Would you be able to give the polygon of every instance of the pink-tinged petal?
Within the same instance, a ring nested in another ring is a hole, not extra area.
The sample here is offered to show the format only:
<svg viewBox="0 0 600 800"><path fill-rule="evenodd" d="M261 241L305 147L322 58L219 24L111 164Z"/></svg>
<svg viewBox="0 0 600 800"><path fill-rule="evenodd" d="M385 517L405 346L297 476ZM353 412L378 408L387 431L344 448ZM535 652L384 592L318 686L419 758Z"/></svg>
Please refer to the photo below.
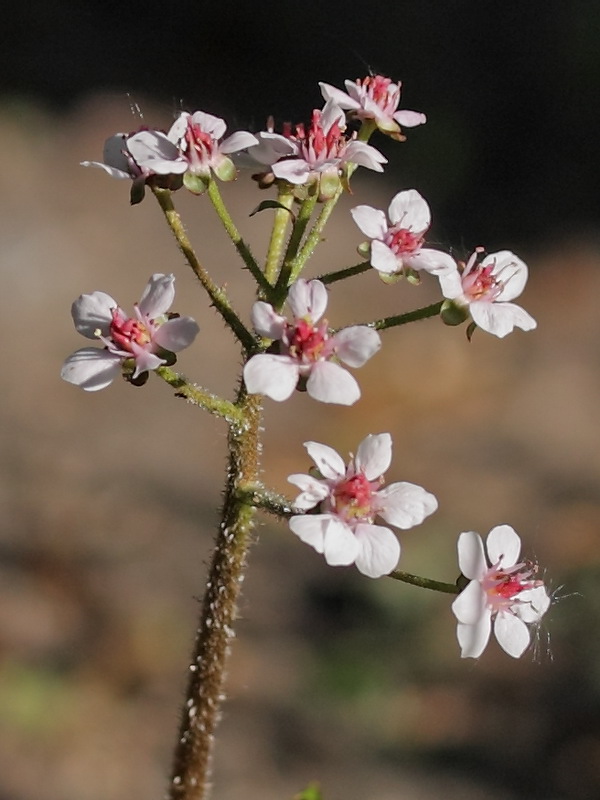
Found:
<svg viewBox="0 0 600 800"><path fill-rule="evenodd" d="M544 586L539 586L519 593L516 604L511 609L524 623L537 623L546 612L550 606L551 600Z"/></svg>
<svg viewBox="0 0 600 800"><path fill-rule="evenodd" d="M290 397L297 385L299 374L297 362L289 357L269 354L258 354L249 359L243 370L244 379L248 392L252 394L263 394L278 402L286 400Z"/></svg>
<svg viewBox="0 0 600 800"><path fill-rule="evenodd" d="M287 300L289 306L295 318L302 318L309 317L313 323L317 322L322 316L327 306L328 298L327 291L324 284L317 280L307 281L303 279L298 279L290 288Z"/></svg>
<svg viewBox="0 0 600 800"><path fill-rule="evenodd" d="M474 625L478 623L481 618L487 614L489 616L489 609L486 609L486 594L478 580L472 580L456 598L452 604L452 610L458 621L467 625Z"/></svg>
<svg viewBox="0 0 600 800"><path fill-rule="evenodd" d="M128 152L127 143L128 134L122 133L118 133L105 140L103 151L103 158L105 163L128 174L130 167L127 152Z"/></svg>
<svg viewBox="0 0 600 800"><path fill-rule="evenodd" d="M425 518L437 510L438 504L436 497L419 486L406 482L392 483L376 493L376 507L379 514L385 521L402 529L408 529L423 522Z"/></svg>
<svg viewBox="0 0 600 800"><path fill-rule="evenodd" d="M175 278L173 274L167 275L160 273L156 273L151 276L142 294L139 304L139 309L141 313L147 316L151 319L155 319L166 313L171 306L174 300L175 294L174 282Z"/></svg>
<svg viewBox="0 0 600 800"><path fill-rule="evenodd" d="M511 526L505 524L494 527L489 533L486 542L486 546L491 565L499 565L503 570L513 566L518 562L521 549L521 539Z"/></svg>
<svg viewBox="0 0 600 800"><path fill-rule="evenodd" d="M76 330L87 338L96 339L98 330L103 337L108 335L112 318L111 311L118 306L117 302L105 292L96 291L90 294L83 294L72 303L71 313Z"/></svg>
<svg viewBox="0 0 600 800"><path fill-rule="evenodd" d="M96 391L106 387L121 373L121 358L103 349L89 347L78 350L66 359L61 370L61 378L87 391Z"/></svg>
<svg viewBox="0 0 600 800"><path fill-rule="evenodd" d="M323 97L325 101L331 100L342 109L351 110L357 110L361 108L361 104L357 101L342 91L326 83L319 82L319 86Z"/></svg>
<svg viewBox="0 0 600 800"><path fill-rule="evenodd" d="M313 461L318 470L323 477L329 480L338 480L344 477L346 470L345 463L339 454L332 448L326 445L316 442L311 441L303 443L309 456Z"/></svg>
<svg viewBox="0 0 600 800"><path fill-rule="evenodd" d="M275 177L289 182L296 185L301 185L307 182L310 176L311 171L311 167L305 160L297 158L290 158L292 159L283 160L272 165L272 171Z"/></svg>
<svg viewBox="0 0 600 800"><path fill-rule="evenodd" d="M186 348L192 344L199 331L199 327L192 317L180 317L169 320L160 326L152 338L154 342L164 349L173 352L178 352Z"/></svg>
<svg viewBox="0 0 600 800"><path fill-rule="evenodd" d="M426 115L423 113L410 110L401 110L393 113L393 119L402 127L414 127L426 123L427 119Z"/></svg>
<svg viewBox="0 0 600 800"><path fill-rule="evenodd" d="M222 153L227 154L240 151L258 144L258 138L249 132L243 131L238 131L231 135L221 142L219 149Z"/></svg>
<svg viewBox="0 0 600 800"><path fill-rule="evenodd" d="M312 368L306 386L307 392L312 398L325 403L334 403L348 406L354 404L360 397L360 389L354 377L339 365L328 361L319 361Z"/></svg>
<svg viewBox="0 0 600 800"><path fill-rule="evenodd" d="M317 515L312 515L292 516L289 521L289 526L293 533L297 535L301 540L314 548L317 552L322 554L324 550L324 546L325 532L332 516L323 514Z"/></svg>
<svg viewBox="0 0 600 800"><path fill-rule="evenodd" d="M500 251L496 253L490 254L481 262L481 266L486 267L493 263L493 274L496 279L501 281L504 287L499 296L499 300L503 301L511 301L521 294L526 284L528 277L528 269L526 264L518 257L510 251Z"/></svg>
<svg viewBox="0 0 600 800"><path fill-rule="evenodd" d="M142 131L130 137L127 141L128 149L136 163L141 167L151 170L157 174L181 174L187 170L188 164L181 156L178 147L163 133L156 131Z"/></svg>
<svg viewBox="0 0 600 800"><path fill-rule="evenodd" d="M428 229L431 223L431 215L429 207L424 198L414 189L402 191L395 195L390 204L388 212L390 220L394 225L399 225L415 233L423 233Z"/></svg>
<svg viewBox="0 0 600 800"><path fill-rule="evenodd" d="M227 126L223 119L201 111L196 111L191 115L191 119L194 124L199 125L203 132L207 133L213 138L218 140L222 138L226 132Z"/></svg>
<svg viewBox="0 0 600 800"><path fill-rule="evenodd" d="M256 136L258 144L251 147L248 151L247 155L251 161L265 166L274 164L282 158L296 154L294 146L290 140L279 134L267 132L259 132Z"/></svg>
<svg viewBox="0 0 600 800"><path fill-rule="evenodd" d="M330 492L329 488L324 482L305 474L295 474L288 476L287 481L301 489L301 493L296 498L293 503L294 507L300 510L308 510L313 508L329 496Z"/></svg>
<svg viewBox="0 0 600 800"><path fill-rule="evenodd" d="M388 229L387 219L385 214L382 210L376 209L367 205L362 205L352 208L350 212L355 222L361 231L370 239L383 239Z"/></svg>
<svg viewBox="0 0 600 800"><path fill-rule="evenodd" d="M385 274L392 274L399 271L403 265L396 255L384 242L377 240L373 240L371 244L371 251L370 264L377 270Z"/></svg>
<svg viewBox="0 0 600 800"><path fill-rule="evenodd" d="M363 473L369 481L375 480L384 474L390 466L392 455L392 441L390 433L384 433L380 434L370 434L360 442L354 461L357 471Z"/></svg>
<svg viewBox="0 0 600 800"><path fill-rule="evenodd" d="M400 557L401 548L398 540L391 530L385 527L363 523L359 523L354 530L354 534L360 546L360 551L355 560L356 566L361 573L372 578L379 578L392 572L397 565Z"/></svg>
<svg viewBox="0 0 600 800"><path fill-rule="evenodd" d="M456 268L441 272L437 274L440 284L442 295L446 298L452 300L463 298L463 292L461 276L457 266Z"/></svg>
<svg viewBox="0 0 600 800"><path fill-rule="evenodd" d="M435 275L442 273L451 273L458 268L455 260L448 254L434 249L424 248L420 248L416 253L404 255L403 260L405 265L415 270L422 270Z"/></svg>
<svg viewBox="0 0 600 800"><path fill-rule="evenodd" d="M324 544L323 550L327 564L331 566L346 566L354 563L360 551L360 545L352 531L346 524L336 517L331 516L325 527Z"/></svg>
<svg viewBox="0 0 600 800"><path fill-rule="evenodd" d="M459 566L462 574L470 580L480 580L488 570L482 538L476 532L468 531L460 534L457 545Z"/></svg>
<svg viewBox="0 0 600 800"><path fill-rule="evenodd" d="M352 326L343 329L334 335L332 339L336 356L347 365L355 368L362 367L381 347L381 338L376 331L363 325L364 326Z"/></svg>
<svg viewBox="0 0 600 800"><path fill-rule="evenodd" d="M258 301L252 306L251 317L253 326L257 333L261 336L272 339L281 339L286 325L286 318L276 313L271 305L263 301Z"/></svg>
<svg viewBox="0 0 600 800"><path fill-rule="evenodd" d="M487 609L484 614L476 624L472 625L468 625L460 623L457 626L457 637L461 650L461 657L465 658L469 657L474 658L478 658L483 652L489 640L491 629L491 614Z"/></svg>
<svg viewBox="0 0 600 800"><path fill-rule="evenodd" d="M79 164L85 167L92 167L99 168L103 170L112 177L118 179L131 179L129 172L112 167L105 163L89 161L84 161Z"/></svg>
<svg viewBox="0 0 600 800"><path fill-rule="evenodd" d="M154 370L166 363L165 359L161 358L150 350L148 346L141 346L134 342L130 342L133 355L135 359L135 369L133 374L133 378L137 378L140 374Z"/></svg>
<svg viewBox="0 0 600 800"><path fill-rule="evenodd" d="M375 148L363 142L353 140L348 145L344 154L344 161L368 168L374 171L383 172L382 164L387 164L387 159L383 154Z"/></svg>
<svg viewBox="0 0 600 800"><path fill-rule="evenodd" d="M537 322L521 307L511 303L493 302L483 300L470 303L469 311L473 320L479 328L502 339L517 327L525 331L537 328Z"/></svg>
<svg viewBox="0 0 600 800"><path fill-rule="evenodd" d="M345 127L346 119L344 111L332 100L327 100L321 112L320 123L322 128L325 133L328 133L332 126L337 123L338 126L342 129Z"/></svg>
<svg viewBox="0 0 600 800"><path fill-rule="evenodd" d="M494 631L497 641L507 654L515 658L519 658L527 648L530 642L530 634L527 625L510 612L500 611L497 615L494 624Z"/></svg>

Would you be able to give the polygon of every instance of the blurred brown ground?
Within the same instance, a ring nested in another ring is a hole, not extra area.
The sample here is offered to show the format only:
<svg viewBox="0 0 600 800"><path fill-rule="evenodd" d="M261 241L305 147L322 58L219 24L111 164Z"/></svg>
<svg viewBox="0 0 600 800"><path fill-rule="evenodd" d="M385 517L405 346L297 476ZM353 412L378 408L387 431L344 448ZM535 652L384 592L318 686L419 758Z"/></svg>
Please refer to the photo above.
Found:
<svg viewBox="0 0 600 800"><path fill-rule="evenodd" d="M599 288L600 251L589 243L558 241L529 258L531 277L522 304L538 319L539 330L499 340L478 331L469 345L463 329L444 328L436 319L386 333L382 352L357 374L364 397L352 410L319 406L302 394L282 405L266 401L265 482L287 492L286 476L308 466L302 442L314 438L347 453L369 432L391 431L396 454L387 479L419 482L438 496L441 510L421 527L402 535L402 568L451 582L456 577L455 542L460 530L487 531L498 522L510 522L524 538L526 552L539 560L557 597L532 653L515 663L492 642L479 662L460 661L448 598L385 580L369 581L352 569L331 570L282 526L261 519L244 591L215 770L215 799L288 798L314 778L321 781L327 798L505 800L522 798L585 800L600 797L600 564ZM1 406L0 636L0 800L115 800L160 797L164 790L195 621L220 498L225 452L225 427L179 401L156 379L140 390L120 383L90 395L60 381L59 368L66 355L85 344L72 328L69 307L76 295L102 288L129 309L153 271L177 274L177 311L197 317L202 335L178 363L181 370L211 390L231 395L239 363L238 352L179 257L153 198L131 209L126 185L77 163L100 157L104 136L129 124L120 106L97 98L67 118L48 117L35 107L13 106L0 115L1 178L3 189L0 316L5 353ZM331 290L329 320L336 326L413 308L437 300L435 280L385 287L370 273ZM252 286L204 198L176 197L200 256L248 313ZM223 191L238 223L258 254L263 253L269 213L247 217L260 200L246 177ZM311 269L311 275L355 263L359 232L340 213ZM364 202L385 207L403 179L386 186L358 176L345 208Z"/></svg>

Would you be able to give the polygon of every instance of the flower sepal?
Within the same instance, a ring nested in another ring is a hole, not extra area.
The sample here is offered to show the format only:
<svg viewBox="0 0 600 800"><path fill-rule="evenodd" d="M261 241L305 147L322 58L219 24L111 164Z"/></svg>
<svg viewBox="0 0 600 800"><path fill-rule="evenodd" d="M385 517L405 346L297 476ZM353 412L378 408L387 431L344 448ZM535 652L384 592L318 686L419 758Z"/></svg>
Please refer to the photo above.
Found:
<svg viewBox="0 0 600 800"><path fill-rule="evenodd" d="M204 194L207 190L210 183L210 174L195 174L188 171L183 175L183 184L192 194L199 195Z"/></svg>
<svg viewBox="0 0 600 800"><path fill-rule="evenodd" d="M445 325L452 326L457 326L463 324L468 319L469 315L468 307L457 303L451 300L445 300L442 304L440 312L440 316Z"/></svg>

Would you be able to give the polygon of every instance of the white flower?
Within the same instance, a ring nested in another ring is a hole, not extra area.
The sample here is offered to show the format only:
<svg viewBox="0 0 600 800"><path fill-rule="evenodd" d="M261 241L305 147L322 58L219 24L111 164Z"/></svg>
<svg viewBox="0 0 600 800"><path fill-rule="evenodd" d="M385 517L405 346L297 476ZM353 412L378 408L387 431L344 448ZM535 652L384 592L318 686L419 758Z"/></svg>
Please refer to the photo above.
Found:
<svg viewBox="0 0 600 800"><path fill-rule="evenodd" d="M424 270L433 274L456 269L456 264L450 255L440 251L423 247L424 237L431 223L431 214L427 202L415 189L401 191L395 195L390 204L388 214L391 225L389 226L384 212L366 205L361 205L351 209L352 216L361 231L371 240L370 251L370 264L380 272L388 275L401 273L404 269L417 270Z"/></svg>
<svg viewBox="0 0 600 800"><path fill-rule="evenodd" d="M397 111L400 100L401 90L401 82L395 84L388 78L379 75L375 75L353 81L345 80L346 93L326 83L319 83L324 99L334 101L340 108L351 111L353 115L361 119L373 119L380 130L398 139L403 139L400 126L411 127L426 123L426 115L422 113L408 110Z"/></svg>
<svg viewBox="0 0 600 800"><path fill-rule="evenodd" d="M184 181L189 190L199 193L205 190L212 171L222 180L232 180L236 173L235 167L228 155L258 143L258 139L249 132L239 131L223 140L227 125L222 119L201 111L197 111L192 114L183 111L166 134L156 131L141 131L128 139L128 148L140 167L148 169L159 175L172 174L185 174Z"/></svg>
<svg viewBox="0 0 600 800"><path fill-rule="evenodd" d="M299 278L290 288L287 302L294 316L293 322L278 314L269 303L261 301L255 303L252 310L252 322L259 335L276 341L272 347L276 352L258 354L249 359L244 368L244 378L248 392L263 394L278 402L288 399L298 384L307 390L310 396L323 402L351 405L360 398L360 388L350 373L331 359L336 358L352 367L361 367L381 346L380 334L365 326L350 326L332 335L328 333L327 320L321 318L327 306L327 289L319 280L307 281Z"/></svg>
<svg viewBox="0 0 600 800"><path fill-rule="evenodd" d="M519 561L521 541L514 529L508 525L501 525L491 529L486 542L488 561L486 557L481 537L476 532L463 532L458 539L458 556L461 573L471 581L452 604L453 611L458 620L457 635L463 657L478 658L485 648L489 638L493 622L495 636L501 647L510 655L517 658L523 654L530 642L529 624L537 624L550 606L550 599L542 581L533 579L538 566Z"/></svg>
<svg viewBox="0 0 600 800"><path fill-rule="evenodd" d="M502 339L516 327L526 331L537 328L537 323L524 309L510 301L521 294L527 281L528 271L526 264L510 251L502 251L488 255L480 262L476 261L483 248L478 248L470 257L462 273L457 269L438 274L443 295L455 305L468 311L476 325L486 331Z"/></svg>
<svg viewBox="0 0 600 800"><path fill-rule="evenodd" d="M418 524L437 509L437 499L421 487L407 482L394 483L382 489L383 475L390 465L392 444L390 433L368 435L359 445L356 457L352 458L347 467L338 453L328 446L314 442L304 443L322 478L301 474L290 475L287 480L302 490L294 502L296 509L306 511L318 507L319 514L309 513L291 517L289 521L291 530L303 541L325 556L326 562L333 566L355 564L361 573L374 578L389 574L397 565L400 555L400 545L394 533L387 527L373 524L377 516L400 529L408 529Z"/></svg>
<svg viewBox="0 0 600 800"><path fill-rule="evenodd" d="M97 339L104 344L104 348L89 347L78 350L66 359L61 371L61 378L88 391L94 391L107 387L120 373L124 360L133 359L135 363L132 379L167 362L165 355L177 352L189 346L195 338L199 330L195 321L189 317L169 317L166 313L172 304L174 297L174 275L154 274L150 278L139 303L134 306L134 317L128 317L109 294L99 291L82 295L73 303L71 311L76 330L88 339Z"/></svg>

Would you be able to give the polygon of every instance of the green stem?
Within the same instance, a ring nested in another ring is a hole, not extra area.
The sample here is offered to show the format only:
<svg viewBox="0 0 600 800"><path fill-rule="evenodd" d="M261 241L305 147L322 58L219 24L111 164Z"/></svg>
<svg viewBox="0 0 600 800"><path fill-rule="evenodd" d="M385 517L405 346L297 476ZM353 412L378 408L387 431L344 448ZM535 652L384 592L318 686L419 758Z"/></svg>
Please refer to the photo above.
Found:
<svg viewBox="0 0 600 800"><path fill-rule="evenodd" d="M167 366L161 366L153 371L176 391L176 396L183 397L189 402L217 416L222 418L230 424L243 424L243 415L239 408L232 403L209 392L194 384L190 384L187 379Z"/></svg>
<svg viewBox="0 0 600 800"><path fill-rule="evenodd" d="M438 316L442 305L443 301L438 302L416 310L399 315L392 316L368 323L361 323L369 327L378 330L384 330L389 328L396 327L412 322L432 317Z"/></svg>
<svg viewBox="0 0 600 800"><path fill-rule="evenodd" d="M452 594L459 594L460 590L457 585L433 580L414 575L403 571L395 570L387 577L413 585L441 592Z"/></svg>
<svg viewBox="0 0 600 800"><path fill-rule="evenodd" d="M225 291L214 283L208 273L200 263L187 236L183 223L180 216L174 207L170 191L164 189L152 188L172 232L182 253L209 296L212 303L247 351L254 350L256 343L254 337L247 329L232 307Z"/></svg>
<svg viewBox="0 0 600 800"><path fill-rule="evenodd" d="M295 281L322 238L322 233L342 193L343 189L340 187L334 196L324 204L320 214L307 237L298 255L294 260L289 282Z"/></svg>
<svg viewBox="0 0 600 800"><path fill-rule="evenodd" d="M280 309L287 296L287 289L300 272L297 268L297 257L301 242L317 202L317 193L315 189L309 193L302 203L296 219L293 226L292 231L286 250L281 271L278 278L276 287L277 303L276 307Z"/></svg>
<svg viewBox="0 0 600 800"><path fill-rule="evenodd" d="M216 181L214 178L209 181L207 193L226 231L247 268L256 281L260 289L268 293L272 288L265 278L258 264L234 223L224 203Z"/></svg>
<svg viewBox="0 0 600 800"><path fill-rule="evenodd" d="M281 204L285 208L279 208L275 210L275 217L267 254L264 274L267 281L270 285L276 284L279 267L282 259L282 255L287 227L290 220L292 218L290 212L293 205L294 196L288 184L282 184L279 187L277 202Z"/></svg>
<svg viewBox="0 0 600 800"><path fill-rule="evenodd" d="M370 262L362 262L362 263L346 268L328 273L323 275L318 278L323 284L328 285L365 272L372 268Z"/></svg>
<svg viewBox="0 0 600 800"><path fill-rule="evenodd" d="M259 396L246 394L242 384L236 403L245 420L244 426L231 425L229 436L229 460L222 514L203 600L194 652L190 663L188 684L174 756L168 800L206 800L210 792L210 776L215 731L221 716L220 708L224 698L224 679L237 612L237 601L244 576L254 521L255 508L246 498L246 487L258 484L259 468L261 409Z"/></svg>

